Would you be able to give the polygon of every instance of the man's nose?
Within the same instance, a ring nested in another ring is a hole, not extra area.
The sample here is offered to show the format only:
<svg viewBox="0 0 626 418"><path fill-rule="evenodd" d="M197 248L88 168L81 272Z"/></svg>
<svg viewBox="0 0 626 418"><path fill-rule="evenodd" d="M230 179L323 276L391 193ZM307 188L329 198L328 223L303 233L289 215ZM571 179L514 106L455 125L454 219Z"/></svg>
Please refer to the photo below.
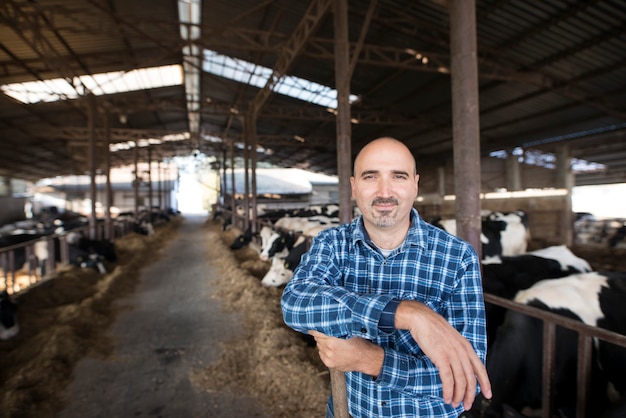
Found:
<svg viewBox="0 0 626 418"><path fill-rule="evenodd" d="M389 196L391 193L392 187L391 183L389 179L382 178L379 182L378 185L378 192L380 196Z"/></svg>

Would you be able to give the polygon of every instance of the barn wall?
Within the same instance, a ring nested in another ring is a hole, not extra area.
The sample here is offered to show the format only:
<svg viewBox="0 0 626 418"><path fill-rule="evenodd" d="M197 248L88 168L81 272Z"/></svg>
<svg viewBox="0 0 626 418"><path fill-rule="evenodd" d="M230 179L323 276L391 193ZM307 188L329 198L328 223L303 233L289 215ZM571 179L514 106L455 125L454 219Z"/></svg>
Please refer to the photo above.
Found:
<svg viewBox="0 0 626 418"><path fill-rule="evenodd" d="M531 239L529 250L553 245L566 244L568 235L572 233L571 228L566 230L562 221L563 216L572 216L567 209L568 195L551 196L516 197L500 198L481 198L481 209L488 210L506 212L522 210L528 214ZM455 201L451 199L447 200L435 195L422 196L420 201L416 201L414 205L425 220L430 221L435 218L455 218Z"/></svg>
<svg viewBox="0 0 626 418"><path fill-rule="evenodd" d="M450 195L455 194L454 179L454 172L451 160L439 166L427 165L420 166L418 161L418 172L420 175L420 194L430 194L439 192L439 170L443 169L444 194ZM507 187L507 160L501 158L487 157L481 160L481 192L486 193L496 191ZM557 186L557 170L526 164L519 164L520 180L520 189L532 189L551 188Z"/></svg>

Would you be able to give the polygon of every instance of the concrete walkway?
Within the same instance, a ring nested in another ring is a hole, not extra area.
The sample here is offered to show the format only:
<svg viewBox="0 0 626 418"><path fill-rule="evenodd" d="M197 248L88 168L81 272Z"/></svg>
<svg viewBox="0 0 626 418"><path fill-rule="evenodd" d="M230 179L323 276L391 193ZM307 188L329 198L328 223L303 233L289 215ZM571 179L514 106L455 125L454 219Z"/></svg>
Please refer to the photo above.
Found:
<svg viewBox="0 0 626 418"><path fill-rule="evenodd" d="M131 307L118 316L110 332L115 342L114 356L107 360L85 358L78 363L74 380L64 393L70 404L58 416L62 418L90 418L161 417L174 418L197 417L233 418L242 417L266 417L258 403L254 400L230 393L209 393L197 390L190 382L190 373L196 369L202 369L219 357L219 342L235 336L239 327L239 317L223 311L218 301L210 298L212 282L217 273L207 258L207 234L203 224L207 217L187 215L179 230L179 236L166 246L162 259L142 270L142 280L134 294L119 301L120 305Z"/></svg>

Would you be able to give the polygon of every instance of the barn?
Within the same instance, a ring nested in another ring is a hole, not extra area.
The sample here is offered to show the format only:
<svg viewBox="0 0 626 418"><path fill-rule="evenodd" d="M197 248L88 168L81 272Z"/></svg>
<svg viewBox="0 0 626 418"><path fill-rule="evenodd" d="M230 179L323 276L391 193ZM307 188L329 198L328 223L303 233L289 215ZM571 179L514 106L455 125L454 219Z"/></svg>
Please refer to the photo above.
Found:
<svg viewBox="0 0 626 418"><path fill-rule="evenodd" d="M273 261L258 258L259 232L284 217L306 217L309 231L279 231L313 237L324 227L356 217L349 180L356 151L375 137L390 136L400 139L414 154L420 175L419 194L414 206L425 220L455 220L455 233L484 255L485 222L499 222L517 212L524 239L524 257L543 258L541 273L523 271L519 255L499 254L494 272L515 266L515 277L527 284L575 272L553 255L558 247L588 262L594 272L617 273L626 271L623 241L626 212L610 220L573 212L572 195L576 187L626 183L626 64L623 1L369 0L252 1L192 0L5 0L0 5L0 135L0 280L7 306L17 306L18 334L0 341L1 416L75 416L82 411L106 411L106 415L307 417L323 415L331 377L308 340L285 327L280 316L280 287L260 286ZM182 179L191 176L207 191L202 214L179 213ZM485 297L488 304L534 316L543 314L495 293ZM93 245L78 263L66 235L74 228ZM117 261L102 260L94 247L99 242L116 245ZM546 392L542 401L543 415L563 413ZM85 267L90 256L104 266L98 271ZM248 247L231 249L234 240L245 236ZM559 322L590 338L589 329ZM549 369L545 369L544 387L551 386ZM619 336L598 333L620 345Z"/></svg>

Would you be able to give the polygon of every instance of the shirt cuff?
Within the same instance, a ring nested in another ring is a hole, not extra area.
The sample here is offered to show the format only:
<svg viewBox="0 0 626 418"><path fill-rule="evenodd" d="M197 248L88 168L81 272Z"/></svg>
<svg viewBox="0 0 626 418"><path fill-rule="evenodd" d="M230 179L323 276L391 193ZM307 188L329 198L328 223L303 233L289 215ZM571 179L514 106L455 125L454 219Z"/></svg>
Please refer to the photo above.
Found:
<svg viewBox="0 0 626 418"><path fill-rule="evenodd" d="M395 329L395 314L399 304L400 304L400 300L396 299L392 299L385 307L382 312L379 320L378 327L379 331L387 334L391 334Z"/></svg>

